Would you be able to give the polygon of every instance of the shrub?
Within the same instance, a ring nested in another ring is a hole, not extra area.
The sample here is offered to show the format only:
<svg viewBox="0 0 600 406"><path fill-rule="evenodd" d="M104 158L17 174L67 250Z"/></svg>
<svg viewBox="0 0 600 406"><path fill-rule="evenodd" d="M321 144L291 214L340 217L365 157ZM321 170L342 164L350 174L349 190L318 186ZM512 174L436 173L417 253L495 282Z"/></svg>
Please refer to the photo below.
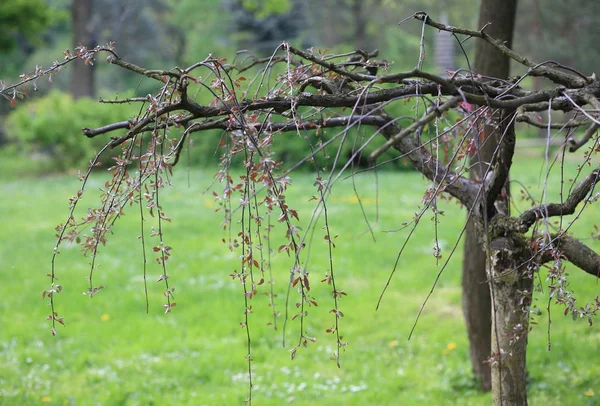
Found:
<svg viewBox="0 0 600 406"><path fill-rule="evenodd" d="M40 153L50 158L50 169L62 171L73 168L80 168L85 166L90 157L106 143L106 137L89 140L83 140L82 128L87 127L94 128L108 123L127 120L137 112L139 107L133 106L129 109L125 108L121 105L102 104L92 99L83 99L73 100L69 94L57 91L52 91L46 96L28 101L19 105L9 114L6 124L8 138L17 141L26 153ZM116 155L118 150L112 154Z"/></svg>

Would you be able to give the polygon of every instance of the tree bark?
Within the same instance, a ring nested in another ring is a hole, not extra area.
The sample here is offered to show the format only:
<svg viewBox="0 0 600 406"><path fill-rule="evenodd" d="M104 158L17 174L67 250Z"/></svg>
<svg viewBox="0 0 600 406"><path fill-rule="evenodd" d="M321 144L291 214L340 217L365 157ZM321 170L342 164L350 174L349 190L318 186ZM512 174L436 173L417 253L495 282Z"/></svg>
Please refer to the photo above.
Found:
<svg viewBox="0 0 600 406"><path fill-rule="evenodd" d="M73 47L77 47L81 44L89 49L97 46L92 35L92 31L90 27L92 15L92 0L73 0L71 12L72 12L73 40ZM72 67L71 86L71 94L74 99L85 97L94 97L95 93L94 74L94 65L86 64L81 60L76 60Z"/></svg>
<svg viewBox="0 0 600 406"><path fill-rule="evenodd" d="M489 358L491 345L491 323L490 316L492 307L486 272L486 255L480 242L484 239L476 231L472 220L467 225L464 250L462 287L463 297L463 308L469 340L473 373L480 383L480 388L484 391L490 391L492 384L490 366L484 362ZM480 5L479 28L491 23L486 29L487 33L506 42L507 46L511 47L516 13L517 0L482 0ZM495 48L482 40L478 40L476 48L476 56L474 68L480 74L502 78L507 78L509 74L509 59ZM486 140L480 138L482 145L471 158L472 168L470 175L472 179L482 180L498 144L498 140L501 135L491 126L485 126L482 134ZM504 199L504 204L508 208L508 187L499 199Z"/></svg>
<svg viewBox="0 0 600 406"><path fill-rule="evenodd" d="M527 394L526 353L529 312L533 283L532 277L523 270L517 267L522 264L530 257L525 242L516 237L512 238L501 237L490 243L488 262L488 274L492 296L492 354L490 361L492 376L492 394L494 406L527 406Z"/></svg>

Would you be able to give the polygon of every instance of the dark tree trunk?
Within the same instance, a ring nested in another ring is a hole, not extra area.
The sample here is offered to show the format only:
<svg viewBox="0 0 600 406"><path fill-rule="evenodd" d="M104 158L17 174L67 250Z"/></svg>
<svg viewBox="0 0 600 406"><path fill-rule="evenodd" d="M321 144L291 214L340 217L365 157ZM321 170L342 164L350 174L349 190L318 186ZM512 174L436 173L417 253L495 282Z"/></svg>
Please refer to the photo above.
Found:
<svg viewBox="0 0 600 406"><path fill-rule="evenodd" d="M73 0L72 7L73 47L79 46L80 44L90 49L96 46L92 33L91 25L92 13L92 0ZM82 97L94 97L95 93L94 78L94 65L86 64L82 61L78 60L73 63L71 81L71 93L74 99Z"/></svg>
<svg viewBox="0 0 600 406"><path fill-rule="evenodd" d="M490 391L492 384L490 365L484 362L490 357L492 345L491 333L492 329L490 316L492 309L489 286L487 282L486 267L486 256L481 243L483 236L477 234L473 222L468 222L464 250L462 289L463 293L463 306L470 346L473 371L480 384L481 390ZM479 22L480 28L489 23L486 29L486 33L503 40L511 47L516 12L517 0L481 0ZM483 41L478 41L476 49L475 70L480 74L502 78L509 77L509 59L495 48ZM485 139L479 139L483 146L471 157L472 167L470 174L472 179L482 179L488 167L497 145L497 141L501 135L492 127L485 127L482 134ZM508 188L499 199L505 200L504 204L508 209Z"/></svg>
<svg viewBox="0 0 600 406"><path fill-rule="evenodd" d="M362 0L354 0L352 3L351 10L353 18L353 24L355 28L355 32L354 36L355 46L359 49L366 49L367 45L366 28L367 21L366 20L365 11L363 7L365 2Z"/></svg>

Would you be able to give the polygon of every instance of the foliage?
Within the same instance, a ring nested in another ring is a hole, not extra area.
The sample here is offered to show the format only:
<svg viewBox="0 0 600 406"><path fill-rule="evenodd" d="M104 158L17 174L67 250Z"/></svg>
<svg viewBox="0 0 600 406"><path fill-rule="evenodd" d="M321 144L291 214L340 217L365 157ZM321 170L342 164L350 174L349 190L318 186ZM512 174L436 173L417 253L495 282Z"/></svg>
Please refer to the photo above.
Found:
<svg viewBox="0 0 600 406"><path fill-rule="evenodd" d="M53 12L45 6L45 0L12 0L0 2L0 52L5 52L9 51L16 46L19 34L29 41L36 42L39 40L39 35L50 23L53 16Z"/></svg>
<svg viewBox="0 0 600 406"><path fill-rule="evenodd" d="M18 105L9 116L6 124L8 136L19 143L26 153L36 153L48 156L51 160L50 169L59 170L85 166L92 155L105 144L99 140L94 140L90 142L82 142L81 129L91 124L99 126L108 122L121 121L129 119L138 111L132 106L103 105L91 99L81 99L74 101L70 95L57 91L52 91L46 96ZM112 154L115 156L121 152L117 150ZM105 158L110 160L110 155Z"/></svg>
<svg viewBox="0 0 600 406"><path fill-rule="evenodd" d="M241 0L242 6L247 9L247 10L256 14L257 18L264 18L270 15L276 14L282 14L289 11L292 6L290 0L271 0L263 1L259 2L255 0Z"/></svg>

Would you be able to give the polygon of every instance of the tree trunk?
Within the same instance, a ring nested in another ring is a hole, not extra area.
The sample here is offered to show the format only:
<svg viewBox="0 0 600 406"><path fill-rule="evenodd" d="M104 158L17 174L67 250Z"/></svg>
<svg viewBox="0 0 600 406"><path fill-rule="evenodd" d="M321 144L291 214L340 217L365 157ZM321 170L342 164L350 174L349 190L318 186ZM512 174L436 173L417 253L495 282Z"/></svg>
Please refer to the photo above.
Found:
<svg viewBox="0 0 600 406"><path fill-rule="evenodd" d="M351 9L353 19L352 23L355 28L354 38L355 46L359 49L365 50L367 46L366 24L367 24L365 13L363 8L364 4L364 0L355 0L352 2Z"/></svg>
<svg viewBox="0 0 600 406"><path fill-rule="evenodd" d="M77 47L81 44L89 49L97 46L92 35L91 25L92 11L92 0L73 0L72 5L72 9L73 43L73 47ZM84 61L78 60L73 65L72 69L71 84L71 94L74 99L82 97L94 97L95 93L94 78L94 66L89 64L85 65Z"/></svg>
<svg viewBox="0 0 600 406"><path fill-rule="evenodd" d="M466 233L464 251L462 289L463 295L463 308L470 345L471 358L474 376L479 380L481 389L485 391L490 391L492 384L491 372L488 364L484 363L490 357L491 341L491 324L490 315L492 311L490 293L487 283L486 266L486 256L481 243L484 238L476 233L473 221L468 221ZM511 47L516 11L517 0L481 0L479 22L480 28L487 24L492 23L486 29L486 33L503 40ZM480 74L502 78L509 77L509 59L483 40L477 42L475 63L474 68ZM489 126L484 129L482 135L488 139L471 158L472 168L470 174L471 178L481 180L495 151L500 134L493 127ZM508 187L499 198L505 200L505 206L508 207Z"/></svg>
<svg viewBox="0 0 600 406"><path fill-rule="evenodd" d="M492 375L492 393L494 406L526 406L527 402L526 348L529 316L528 311L531 301L531 296L533 284L532 277L517 267L529 258L525 244L516 238L512 239L501 237L491 242L487 268L492 298L492 356L490 360Z"/></svg>

